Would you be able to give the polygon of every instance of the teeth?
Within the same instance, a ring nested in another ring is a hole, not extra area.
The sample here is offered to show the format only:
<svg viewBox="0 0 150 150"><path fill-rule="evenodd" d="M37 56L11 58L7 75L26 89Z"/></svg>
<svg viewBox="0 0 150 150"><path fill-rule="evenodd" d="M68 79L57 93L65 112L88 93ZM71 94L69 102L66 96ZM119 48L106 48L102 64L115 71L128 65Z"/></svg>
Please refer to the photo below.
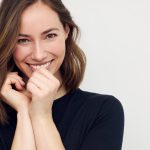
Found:
<svg viewBox="0 0 150 150"><path fill-rule="evenodd" d="M52 61L51 61L47 63L42 65L28 65L35 70L42 68L46 68L47 69L49 65L50 65Z"/></svg>

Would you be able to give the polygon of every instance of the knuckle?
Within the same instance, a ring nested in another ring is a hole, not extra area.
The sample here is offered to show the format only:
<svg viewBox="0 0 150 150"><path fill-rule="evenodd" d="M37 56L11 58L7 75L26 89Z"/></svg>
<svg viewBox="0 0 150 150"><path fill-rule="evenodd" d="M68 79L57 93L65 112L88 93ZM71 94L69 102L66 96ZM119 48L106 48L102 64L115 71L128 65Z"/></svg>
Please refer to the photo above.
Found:
<svg viewBox="0 0 150 150"><path fill-rule="evenodd" d="M38 93L38 97L41 98L43 97L43 94L42 93Z"/></svg>

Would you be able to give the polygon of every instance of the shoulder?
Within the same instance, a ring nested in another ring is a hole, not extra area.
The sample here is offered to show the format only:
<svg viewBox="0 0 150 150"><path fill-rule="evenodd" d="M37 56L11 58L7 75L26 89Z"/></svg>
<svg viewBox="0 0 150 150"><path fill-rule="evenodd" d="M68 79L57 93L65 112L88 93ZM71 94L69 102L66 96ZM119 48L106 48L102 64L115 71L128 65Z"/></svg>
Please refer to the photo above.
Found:
<svg viewBox="0 0 150 150"><path fill-rule="evenodd" d="M124 113L123 106L120 101L121 100L118 100L115 96L111 95L109 95L97 93L86 91L82 91L84 90L79 89L77 95L76 94L76 99L78 102L79 100L81 104L82 102L82 107L85 107L88 111L86 112L90 113L90 111L93 115L95 112L95 115L100 114L98 115L105 116L110 116L108 115L114 116L112 115L116 116L120 115L120 116L123 120L124 116Z"/></svg>
<svg viewBox="0 0 150 150"><path fill-rule="evenodd" d="M96 106L98 105L100 107L109 107L107 108L112 107L119 108L123 109L123 107L120 101L121 100L118 100L115 96L106 94L95 93L93 92L86 91L79 89L78 94L77 96L85 103L87 103L91 105L96 105Z"/></svg>
<svg viewBox="0 0 150 150"><path fill-rule="evenodd" d="M124 123L124 114L123 107L121 103L115 96L103 94L96 93L85 91L79 90L75 100L80 101L80 108L79 106L77 110L76 108L77 116L73 124L75 127L75 124L80 124L77 126L81 127L81 131L84 131L84 138L83 149L89 149L95 146L94 150L95 149L102 146L105 149L113 149L117 150L121 149L122 139L123 139Z"/></svg>

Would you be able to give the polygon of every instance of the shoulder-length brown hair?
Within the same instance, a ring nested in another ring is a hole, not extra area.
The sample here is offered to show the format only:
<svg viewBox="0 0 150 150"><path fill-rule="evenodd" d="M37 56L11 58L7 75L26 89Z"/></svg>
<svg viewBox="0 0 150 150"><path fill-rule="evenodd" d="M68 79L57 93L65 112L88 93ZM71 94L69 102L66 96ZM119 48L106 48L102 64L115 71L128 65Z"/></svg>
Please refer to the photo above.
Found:
<svg viewBox="0 0 150 150"><path fill-rule="evenodd" d="M86 58L84 52L80 49L76 43L79 33L79 29L72 19L70 13L61 1L62 0L8 0L3 0L0 7L0 89L1 89L5 79L8 72L15 71L18 69L15 64L12 57L13 51L14 48L17 41L16 40L19 33L21 18L22 12L29 6L39 1L44 3L50 7L52 9L58 14L60 20L64 27L67 25L69 26L70 30L68 37L66 40L66 52L64 60L60 68L61 73L63 81L63 84L68 92L73 90L79 87L80 84L83 79L86 63ZM0 103L0 123L3 123L7 121L6 116L6 112L1 102Z"/></svg>

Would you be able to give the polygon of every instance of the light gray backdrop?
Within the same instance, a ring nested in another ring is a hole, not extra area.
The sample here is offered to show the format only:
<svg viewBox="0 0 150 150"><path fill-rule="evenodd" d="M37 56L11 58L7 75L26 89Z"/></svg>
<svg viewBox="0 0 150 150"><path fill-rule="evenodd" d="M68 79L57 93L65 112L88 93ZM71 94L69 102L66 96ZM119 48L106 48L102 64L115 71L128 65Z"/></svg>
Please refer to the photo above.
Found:
<svg viewBox="0 0 150 150"><path fill-rule="evenodd" d="M148 0L62 0L70 10L74 19L81 28L81 39L79 44L86 54L88 59L85 77L81 87L84 89L100 93L111 94L117 97L123 105L125 113L125 132L122 150L150 150L150 1Z"/></svg>

